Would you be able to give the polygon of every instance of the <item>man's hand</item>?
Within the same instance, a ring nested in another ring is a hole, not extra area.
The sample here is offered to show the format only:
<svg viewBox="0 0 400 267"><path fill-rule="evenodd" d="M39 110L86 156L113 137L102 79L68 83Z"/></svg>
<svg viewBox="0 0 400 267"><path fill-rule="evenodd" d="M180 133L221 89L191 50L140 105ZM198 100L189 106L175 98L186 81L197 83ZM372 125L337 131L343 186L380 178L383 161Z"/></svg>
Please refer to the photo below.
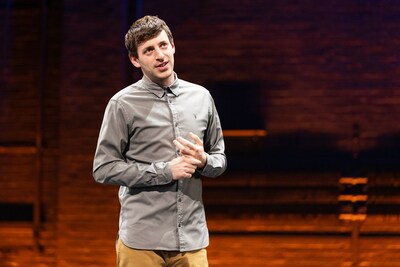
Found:
<svg viewBox="0 0 400 267"><path fill-rule="evenodd" d="M204 151L204 148L202 140L196 135L192 133L189 133L189 136L193 139L194 143L194 144L187 140L181 137L179 137L175 140L173 142L183 157L184 156L191 157L197 160L198 162L195 167L202 168L206 165L207 159L206 155Z"/></svg>
<svg viewBox="0 0 400 267"><path fill-rule="evenodd" d="M172 173L172 177L174 181L175 180L187 178L191 178L197 167L201 162L198 160L192 157L188 156L180 156L170 161L170 165Z"/></svg>

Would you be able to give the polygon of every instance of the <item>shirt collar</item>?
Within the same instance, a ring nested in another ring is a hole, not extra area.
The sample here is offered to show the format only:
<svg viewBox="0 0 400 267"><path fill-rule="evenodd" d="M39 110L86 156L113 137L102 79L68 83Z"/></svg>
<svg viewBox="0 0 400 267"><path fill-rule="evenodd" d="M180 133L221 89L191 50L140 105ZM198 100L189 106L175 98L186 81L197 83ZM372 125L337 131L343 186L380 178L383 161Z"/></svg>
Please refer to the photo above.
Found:
<svg viewBox="0 0 400 267"><path fill-rule="evenodd" d="M165 88L153 82L145 76L143 76L142 81L144 89L145 89L156 95L157 97L161 98L165 95L166 91ZM174 79L175 77L173 84L168 87L175 96L178 96L179 94L179 80L176 73L174 73Z"/></svg>

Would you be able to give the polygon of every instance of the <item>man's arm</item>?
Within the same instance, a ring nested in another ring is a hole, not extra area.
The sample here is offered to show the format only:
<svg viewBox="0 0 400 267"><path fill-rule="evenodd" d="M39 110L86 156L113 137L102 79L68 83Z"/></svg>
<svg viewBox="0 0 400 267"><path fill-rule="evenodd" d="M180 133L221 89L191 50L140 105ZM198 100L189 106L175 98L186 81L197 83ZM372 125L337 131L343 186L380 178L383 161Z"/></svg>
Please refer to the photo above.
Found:
<svg viewBox="0 0 400 267"><path fill-rule="evenodd" d="M130 123L124 109L116 101L111 100L106 109L101 128L93 165L93 175L95 180L100 183L110 184L131 187L144 187L168 184L179 179L190 178L196 170L196 166L200 164L200 161L194 158L182 156L175 158L171 161L163 162L144 163L138 162L127 162L124 156L124 152L129 142L129 127Z"/></svg>
<svg viewBox="0 0 400 267"><path fill-rule="evenodd" d="M107 106L104 116L100 132L93 165L93 175L95 180L100 183L110 184L131 187L142 187L160 185L171 183L173 179L172 171L169 162L155 162L150 164L138 162L127 162L124 156L124 152L129 142L129 128L130 123L123 107L115 100L111 100Z"/></svg>

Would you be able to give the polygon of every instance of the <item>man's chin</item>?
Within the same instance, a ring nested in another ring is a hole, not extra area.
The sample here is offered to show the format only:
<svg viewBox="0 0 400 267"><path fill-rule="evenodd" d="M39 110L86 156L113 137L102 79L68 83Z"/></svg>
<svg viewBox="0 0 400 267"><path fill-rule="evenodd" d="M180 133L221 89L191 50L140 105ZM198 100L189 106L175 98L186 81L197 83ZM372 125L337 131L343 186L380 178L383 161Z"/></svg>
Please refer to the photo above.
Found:
<svg viewBox="0 0 400 267"><path fill-rule="evenodd" d="M171 78L172 76L173 78L173 72L169 71L168 72L160 73L158 76L159 79L163 80L167 80Z"/></svg>
<svg viewBox="0 0 400 267"><path fill-rule="evenodd" d="M164 86L168 86L173 83L174 79L173 72L169 73L171 74L161 74L154 77L158 84L163 84Z"/></svg>

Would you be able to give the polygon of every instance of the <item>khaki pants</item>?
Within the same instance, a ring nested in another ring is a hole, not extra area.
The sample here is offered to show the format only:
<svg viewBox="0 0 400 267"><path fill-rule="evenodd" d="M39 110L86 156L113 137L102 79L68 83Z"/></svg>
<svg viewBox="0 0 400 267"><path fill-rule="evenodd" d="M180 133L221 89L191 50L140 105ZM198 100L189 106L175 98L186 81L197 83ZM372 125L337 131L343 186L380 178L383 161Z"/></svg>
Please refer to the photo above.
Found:
<svg viewBox="0 0 400 267"><path fill-rule="evenodd" d="M130 248L123 244L122 240L117 240L117 267L208 267L207 254L206 249L197 250L188 252L170 251L139 250Z"/></svg>

